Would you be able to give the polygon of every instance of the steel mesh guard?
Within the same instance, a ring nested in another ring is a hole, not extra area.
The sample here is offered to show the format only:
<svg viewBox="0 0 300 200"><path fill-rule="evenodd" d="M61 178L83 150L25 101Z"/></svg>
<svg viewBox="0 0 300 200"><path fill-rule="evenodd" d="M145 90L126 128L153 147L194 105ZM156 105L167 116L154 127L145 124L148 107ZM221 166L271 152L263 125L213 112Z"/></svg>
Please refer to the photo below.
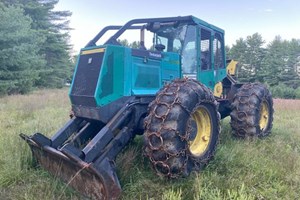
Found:
<svg viewBox="0 0 300 200"><path fill-rule="evenodd" d="M81 55L78 64L72 88L71 95L71 99L73 104L80 105L84 105L95 106L96 104L95 100L94 99L94 95L96 88L102 64L104 53L105 52L101 52L99 53L95 53L91 54Z"/></svg>

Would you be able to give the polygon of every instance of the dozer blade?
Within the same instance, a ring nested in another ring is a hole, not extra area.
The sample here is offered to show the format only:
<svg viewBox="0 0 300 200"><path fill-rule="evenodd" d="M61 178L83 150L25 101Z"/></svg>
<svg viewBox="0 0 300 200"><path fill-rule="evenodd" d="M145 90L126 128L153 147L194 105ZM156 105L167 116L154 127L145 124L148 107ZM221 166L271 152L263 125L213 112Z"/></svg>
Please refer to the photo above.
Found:
<svg viewBox="0 0 300 200"><path fill-rule="evenodd" d="M45 169L50 172L54 176L62 179L66 183L82 194L92 199L118 199L121 192L121 188L117 176L116 176L114 164L107 159L109 158L104 158L96 167L93 162L89 164L79 159L74 158L70 158L61 152L51 147L47 146L42 146L37 143L27 136L21 135L22 138L26 140L32 150L33 156L41 167Z"/></svg>
<svg viewBox="0 0 300 200"><path fill-rule="evenodd" d="M69 120L56 134L49 138L39 133L28 136L20 133L21 138L25 140L30 146L33 156L40 166L48 171L55 176L61 179L80 193L92 199L101 199L105 200L118 199L121 193L121 187L116 173L115 162L116 157L121 151L135 136L131 127L125 126L124 122L132 112L131 105L128 104L120 110L114 116L105 126L100 126L96 121L85 121L84 119L75 117Z"/></svg>

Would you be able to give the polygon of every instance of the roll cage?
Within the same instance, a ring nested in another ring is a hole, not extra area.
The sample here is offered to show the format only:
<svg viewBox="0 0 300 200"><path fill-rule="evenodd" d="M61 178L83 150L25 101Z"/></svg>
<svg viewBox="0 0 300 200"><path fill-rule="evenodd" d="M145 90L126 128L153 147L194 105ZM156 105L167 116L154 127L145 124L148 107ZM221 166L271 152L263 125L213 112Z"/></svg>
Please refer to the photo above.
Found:
<svg viewBox="0 0 300 200"><path fill-rule="evenodd" d="M135 19L128 22L125 25L121 26L115 25L117 26L108 26L102 29L86 46L86 47L95 46L96 44L102 37L106 32L112 30L116 30L117 32L108 39L104 44L108 44L119 45L118 38L127 30L136 30L140 29L141 30L140 39L140 48L144 48L144 31L147 30L153 32L154 34L160 32L160 36L164 36L162 31L159 31L164 28L169 27L173 27L175 28L183 24L196 24L193 16L186 16L184 17L179 17L161 18L139 19Z"/></svg>

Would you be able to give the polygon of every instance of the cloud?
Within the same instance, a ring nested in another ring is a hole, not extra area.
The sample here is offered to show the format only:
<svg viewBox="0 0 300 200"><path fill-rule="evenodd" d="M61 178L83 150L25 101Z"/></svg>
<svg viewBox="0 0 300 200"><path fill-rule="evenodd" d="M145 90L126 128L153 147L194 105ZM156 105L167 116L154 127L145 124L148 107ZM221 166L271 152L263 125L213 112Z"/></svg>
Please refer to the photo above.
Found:
<svg viewBox="0 0 300 200"><path fill-rule="evenodd" d="M274 9L267 8L269 9L265 9L264 11L269 13L274 11L272 10Z"/></svg>

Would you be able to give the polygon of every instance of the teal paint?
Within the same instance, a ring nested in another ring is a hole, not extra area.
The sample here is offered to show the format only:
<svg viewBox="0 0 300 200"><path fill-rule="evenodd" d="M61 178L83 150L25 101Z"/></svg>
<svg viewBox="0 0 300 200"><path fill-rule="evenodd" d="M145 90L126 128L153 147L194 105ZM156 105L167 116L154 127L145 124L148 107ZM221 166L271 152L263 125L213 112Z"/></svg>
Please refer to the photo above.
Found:
<svg viewBox="0 0 300 200"><path fill-rule="evenodd" d="M131 49L129 48L125 48L124 57L125 55L124 62L124 92L124 96L131 96L132 92L132 60Z"/></svg>
<svg viewBox="0 0 300 200"><path fill-rule="evenodd" d="M218 32L222 33L223 36L225 32L223 29L222 29L218 27L208 23L196 17L192 16L193 20L196 24L201 25L208 28L212 30L218 31Z"/></svg>
<svg viewBox="0 0 300 200"><path fill-rule="evenodd" d="M98 106L106 105L124 96L124 66L125 52L125 48L121 46L108 45L106 48L100 73L98 80L98 82L95 93L95 98Z"/></svg>
<svg viewBox="0 0 300 200"><path fill-rule="evenodd" d="M162 85L166 84L177 78L180 78L181 75L180 70L180 58L179 54L170 52L164 52L163 54L163 58L161 64L162 73L161 71L162 83Z"/></svg>
<svg viewBox="0 0 300 200"><path fill-rule="evenodd" d="M148 93L149 94L155 94L161 87L161 74L160 61L152 59L147 59L140 57L133 57L132 60L132 94L135 95L140 95L140 94L144 95Z"/></svg>
<svg viewBox="0 0 300 200"><path fill-rule="evenodd" d="M132 57L132 95L155 95L160 88L164 85L171 82L173 80L180 77L180 63L179 54L171 52L162 52L162 60L149 59L145 60L145 58L139 57Z"/></svg>
<svg viewBox="0 0 300 200"><path fill-rule="evenodd" d="M74 78L77 72L80 56L82 51L105 48L102 64L94 96L97 106L103 106L115 101L123 96L142 95L155 95L158 90L168 83L177 78L182 78L181 63L181 59L179 53L169 52L161 52L163 58L159 59L153 59L148 57L138 56L132 56L132 49L127 47L111 45L104 45L100 46L95 46L81 49L80 53L78 57L76 67L74 73ZM211 31L211 37L210 44L212 50L215 31L219 32L224 40L224 30L221 29L195 17L192 17L197 27L197 37L196 41L197 55L197 80L204 84L213 90L216 83L223 80L226 76L226 66L222 69L214 69L214 60L213 49L211 52L211 68L208 70L201 70L200 53L200 28L203 27L206 29ZM224 41L223 42L223 62L225 66L225 56ZM73 88L74 80L73 78L69 93L69 97Z"/></svg>

